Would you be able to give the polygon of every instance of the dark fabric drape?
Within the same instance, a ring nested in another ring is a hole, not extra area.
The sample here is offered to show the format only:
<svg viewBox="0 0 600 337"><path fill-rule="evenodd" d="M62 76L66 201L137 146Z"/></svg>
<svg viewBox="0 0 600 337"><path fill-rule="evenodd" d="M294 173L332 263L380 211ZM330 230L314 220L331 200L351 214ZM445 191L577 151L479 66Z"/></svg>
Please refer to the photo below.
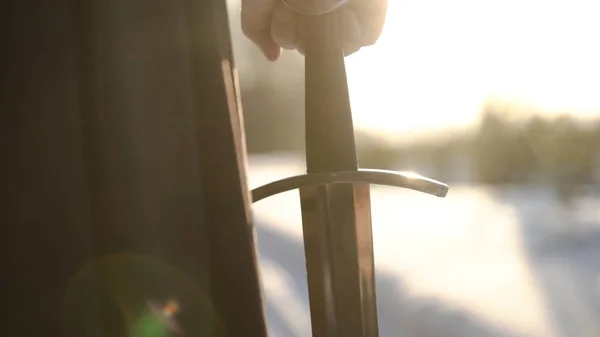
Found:
<svg viewBox="0 0 600 337"><path fill-rule="evenodd" d="M248 194L243 170L239 165L244 160L236 87L233 75L225 7L219 0L171 1L153 0L41 1L12 0L1 3L3 56L1 118L2 198L0 220L2 231L2 325L1 336L167 336L181 328L187 336L265 336L265 330L256 267L254 236L248 208ZM166 311L170 302L179 304L176 327Z"/></svg>

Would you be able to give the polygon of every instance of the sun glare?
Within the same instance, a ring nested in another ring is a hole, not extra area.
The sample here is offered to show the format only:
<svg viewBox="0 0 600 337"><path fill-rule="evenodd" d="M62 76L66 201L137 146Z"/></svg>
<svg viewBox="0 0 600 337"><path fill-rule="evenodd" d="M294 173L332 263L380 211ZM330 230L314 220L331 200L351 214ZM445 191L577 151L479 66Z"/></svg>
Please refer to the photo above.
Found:
<svg viewBox="0 0 600 337"><path fill-rule="evenodd" d="M600 114L600 19L600 2L576 0L504 0L500 1L460 0L455 1L433 0L416 1L402 0L390 0L387 22L379 42L346 59L354 115L357 126L399 135L438 131L445 129L467 127L476 122L482 107L489 100L508 101L534 107L547 113L570 113L581 117Z"/></svg>

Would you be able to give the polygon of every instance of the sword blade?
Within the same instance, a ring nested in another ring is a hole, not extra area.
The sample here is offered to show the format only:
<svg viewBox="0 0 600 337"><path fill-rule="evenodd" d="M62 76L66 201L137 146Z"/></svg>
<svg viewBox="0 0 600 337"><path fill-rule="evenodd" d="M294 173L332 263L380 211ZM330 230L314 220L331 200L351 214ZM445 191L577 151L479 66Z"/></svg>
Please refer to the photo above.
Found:
<svg viewBox="0 0 600 337"><path fill-rule="evenodd" d="M324 186L304 187L300 189L305 251L313 337L377 337L378 333L369 188L368 184L329 184ZM307 18L309 29L306 52L306 152L308 173L341 170L356 170L358 166L356 155L354 134L343 55L338 36L337 13Z"/></svg>
<svg viewBox="0 0 600 337"><path fill-rule="evenodd" d="M323 186L309 187L300 189L305 250L311 315L313 337L350 336L378 336L376 296L370 206L369 184L330 184Z"/></svg>

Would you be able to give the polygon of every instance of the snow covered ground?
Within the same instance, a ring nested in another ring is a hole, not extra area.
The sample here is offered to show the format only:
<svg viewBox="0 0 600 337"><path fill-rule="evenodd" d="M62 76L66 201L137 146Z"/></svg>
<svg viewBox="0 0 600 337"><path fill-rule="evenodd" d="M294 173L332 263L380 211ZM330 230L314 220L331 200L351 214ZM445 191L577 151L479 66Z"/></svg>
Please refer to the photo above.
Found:
<svg viewBox="0 0 600 337"><path fill-rule="evenodd" d="M550 189L541 187L487 189L475 186L453 186L445 199L393 188L372 186L372 203L380 333L381 337L478 336L600 337L600 188L591 188L568 206L561 204ZM292 191L258 202L253 208L257 226L261 274L264 287L270 337L310 337L310 324L298 193ZM275 155L249 158L249 185L253 188L276 179L304 172L302 157Z"/></svg>

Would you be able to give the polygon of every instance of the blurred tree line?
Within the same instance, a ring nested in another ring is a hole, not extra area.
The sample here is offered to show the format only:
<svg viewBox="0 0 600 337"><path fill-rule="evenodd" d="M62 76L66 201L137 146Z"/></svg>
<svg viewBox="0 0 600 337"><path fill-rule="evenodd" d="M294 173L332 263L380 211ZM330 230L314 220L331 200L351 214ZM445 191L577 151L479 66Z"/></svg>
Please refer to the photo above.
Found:
<svg viewBox="0 0 600 337"><path fill-rule="evenodd" d="M360 149L361 165L389 169L407 168L414 169L440 180L449 181L466 179L471 182L494 185L503 184L547 183L555 185L578 185L600 183L600 119L581 121L566 115L550 118L531 113L524 113L522 110L509 105L489 104L483 109L481 118L475 132L456 135L448 139L430 140L395 146L387 145L371 141L364 144ZM461 173L468 174L469 178L461 178Z"/></svg>
<svg viewBox="0 0 600 337"><path fill-rule="evenodd" d="M536 114L524 121L511 121L503 110L490 105L484 112L477 135L474 140L473 155L478 181L494 184L499 183L521 183L530 181L572 184L587 184L594 183L596 171L600 169L600 120L585 124L567 115L545 119Z"/></svg>

